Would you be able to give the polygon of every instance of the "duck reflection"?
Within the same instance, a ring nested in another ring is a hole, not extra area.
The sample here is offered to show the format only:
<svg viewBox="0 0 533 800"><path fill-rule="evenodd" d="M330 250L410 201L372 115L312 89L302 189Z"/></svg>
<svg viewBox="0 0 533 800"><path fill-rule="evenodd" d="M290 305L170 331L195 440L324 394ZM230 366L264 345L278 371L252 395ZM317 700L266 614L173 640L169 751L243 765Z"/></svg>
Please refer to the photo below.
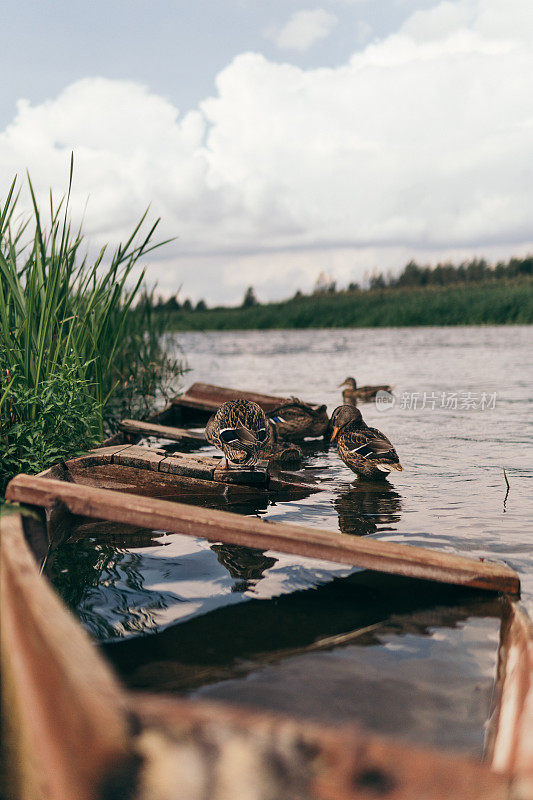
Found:
<svg viewBox="0 0 533 800"><path fill-rule="evenodd" d="M231 592L244 592L262 578L265 571L277 563L277 559L265 555L264 551L252 549L232 544L216 544L211 546L211 550L216 553L219 563L227 569L232 579L237 581L231 588Z"/></svg>
<svg viewBox="0 0 533 800"><path fill-rule="evenodd" d="M380 531L394 530L395 525L401 518L401 496L389 483L364 482L358 481L357 486L336 498L332 503L338 514L339 528L342 533L360 536L366 535Z"/></svg>

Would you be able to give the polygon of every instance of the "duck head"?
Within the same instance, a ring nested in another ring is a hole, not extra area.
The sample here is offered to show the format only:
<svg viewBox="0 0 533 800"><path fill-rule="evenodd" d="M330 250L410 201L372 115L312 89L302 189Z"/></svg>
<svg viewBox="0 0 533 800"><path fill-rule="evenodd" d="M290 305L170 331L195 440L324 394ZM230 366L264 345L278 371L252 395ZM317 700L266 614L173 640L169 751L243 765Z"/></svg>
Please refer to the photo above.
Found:
<svg viewBox="0 0 533 800"><path fill-rule="evenodd" d="M357 384L355 379L352 377L347 377L339 386L339 388L347 387L348 388L354 390L357 388Z"/></svg>
<svg viewBox="0 0 533 800"><path fill-rule="evenodd" d="M339 432L347 425L353 423L363 424L363 419L361 413L357 407L352 405L343 405L336 408L333 412L331 418L331 424L333 429L331 437L332 442L335 440Z"/></svg>

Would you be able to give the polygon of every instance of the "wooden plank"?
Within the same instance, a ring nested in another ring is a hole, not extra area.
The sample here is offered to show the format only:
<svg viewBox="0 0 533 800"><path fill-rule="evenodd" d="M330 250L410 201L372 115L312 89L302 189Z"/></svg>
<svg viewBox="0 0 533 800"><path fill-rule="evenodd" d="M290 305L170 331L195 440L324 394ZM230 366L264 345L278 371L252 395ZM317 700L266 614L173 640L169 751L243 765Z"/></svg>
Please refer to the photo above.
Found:
<svg viewBox="0 0 533 800"><path fill-rule="evenodd" d="M145 766L138 784L138 800L173 800L177 797L256 798L278 798L282 800L457 800L509 800L508 783L504 777L493 774L486 766L468 758L390 741L362 730L353 724L335 728L264 711L255 711L212 703L136 694L132 696L132 711L142 729L152 735L140 739L139 745L145 757ZM167 759L156 768L161 753ZM178 742L188 749L180 752Z"/></svg>
<svg viewBox="0 0 533 800"><path fill-rule="evenodd" d="M121 452L132 447L132 445L123 442L122 444L97 448L90 450L88 454L77 458L83 458L85 466L97 465L104 463L113 463L115 457ZM69 459L68 461L64 462L67 469L76 459Z"/></svg>
<svg viewBox="0 0 533 800"><path fill-rule="evenodd" d="M515 594L519 592L520 584L517 574L506 565L478 560L413 546L360 538L315 528L274 523L255 518L134 495L126 495L115 492L19 474L7 487L6 496L9 501L48 506L58 500L64 503L73 513L139 525L144 527L206 538L210 541L218 541L348 564L373 570L453 584Z"/></svg>
<svg viewBox="0 0 533 800"><path fill-rule="evenodd" d="M172 424L175 420L177 410L173 403L170 403L169 405L149 416L147 422L156 424L167 425ZM106 439L102 442L102 446L112 446L122 444L125 442L125 433L119 430L116 434Z"/></svg>
<svg viewBox="0 0 533 800"><path fill-rule="evenodd" d="M3 708L10 711L3 718L9 725L7 733L11 755L9 767L14 788L13 797L43 800L96 800L102 781L128 759L128 724L125 698L117 681L82 628L68 612L49 585L41 576L24 540L19 514L1 519L2 541L0 568L2 689Z"/></svg>
<svg viewBox="0 0 533 800"><path fill-rule="evenodd" d="M174 441L183 441L201 444L206 442L205 436L197 432L182 428L166 426L138 420L125 419L120 422L119 426L121 430L127 433L132 433L144 436L153 436Z"/></svg>
<svg viewBox="0 0 533 800"><path fill-rule="evenodd" d="M215 467L199 460L194 459L190 459L180 454L181 455L169 455L159 462L159 471L175 475L183 475L204 480L213 480L213 476Z"/></svg>
<svg viewBox="0 0 533 800"><path fill-rule="evenodd" d="M501 628L498 656L497 705L496 718L491 737L488 756L494 770L512 775L515 780L514 789L516 798L533 798L533 624L526 612L518 603L508 604L507 612Z"/></svg>
<svg viewBox="0 0 533 800"><path fill-rule="evenodd" d="M117 452L112 459L112 463L127 466L140 467L158 472L160 463L164 460L165 454L147 448L134 445L130 445Z"/></svg>

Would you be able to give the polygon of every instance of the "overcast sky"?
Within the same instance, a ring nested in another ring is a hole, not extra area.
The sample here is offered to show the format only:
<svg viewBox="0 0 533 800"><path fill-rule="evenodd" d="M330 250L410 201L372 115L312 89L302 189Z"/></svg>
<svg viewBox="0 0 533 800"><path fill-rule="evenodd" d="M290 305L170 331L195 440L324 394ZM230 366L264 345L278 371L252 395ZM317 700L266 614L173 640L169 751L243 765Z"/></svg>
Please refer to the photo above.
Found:
<svg viewBox="0 0 533 800"><path fill-rule="evenodd" d="M317 4L292 0L194 0L57 0L53 3L7 0L3 6L0 98L0 193L3 197L12 177L28 169L41 196L51 187L59 197L66 185L70 151L75 153L74 218L85 212L85 231L95 245L123 239L149 202L154 216L162 216L162 235L179 237L149 260L149 276L166 295L182 285L182 295L214 302L240 300L247 285L254 284L260 299L276 299L311 288L320 270L329 273L342 284L377 270L398 270L411 256L428 262L477 254L494 258L533 252L533 2L529 0L319 0Z"/></svg>

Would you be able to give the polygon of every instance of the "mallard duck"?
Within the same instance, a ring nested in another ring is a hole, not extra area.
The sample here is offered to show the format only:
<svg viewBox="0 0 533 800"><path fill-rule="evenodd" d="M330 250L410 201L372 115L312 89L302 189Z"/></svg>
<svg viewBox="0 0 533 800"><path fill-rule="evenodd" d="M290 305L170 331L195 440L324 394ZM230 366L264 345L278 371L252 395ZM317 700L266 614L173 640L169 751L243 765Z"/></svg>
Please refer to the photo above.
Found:
<svg viewBox="0 0 533 800"><path fill-rule="evenodd" d="M268 412L268 418L275 425L279 438L297 441L302 440L306 437L319 437L325 434L329 424L326 405L315 408L301 401L297 398L291 398L276 408Z"/></svg>
<svg viewBox="0 0 533 800"><path fill-rule="evenodd" d="M402 471L402 467L395 449L389 439L379 430L366 425L358 408L352 405L346 404L335 409L331 418L331 422L333 429L331 441L337 440L337 449L341 458L350 469L359 475L373 479L386 477L392 470Z"/></svg>
<svg viewBox="0 0 533 800"><path fill-rule="evenodd" d="M375 398L378 392L381 391L392 393L392 387L388 385L365 386L357 387L356 380L352 377L347 377L338 388L346 387L342 393L343 400L344 404L350 404L355 405L358 401L367 402Z"/></svg>
<svg viewBox="0 0 533 800"><path fill-rule="evenodd" d="M303 458L302 450L295 443L280 443L277 448L269 459L269 465L274 468L297 469L301 466Z"/></svg>
<svg viewBox="0 0 533 800"><path fill-rule="evenodd" d="M238 399L224 402L209 420L205 429L205 436L208 441L223 451L225 458L223 468L236 467L253 467L262 456L267 445L269 437L269 426L264 413L260 406L254 402L244 399Z"/></svg>

